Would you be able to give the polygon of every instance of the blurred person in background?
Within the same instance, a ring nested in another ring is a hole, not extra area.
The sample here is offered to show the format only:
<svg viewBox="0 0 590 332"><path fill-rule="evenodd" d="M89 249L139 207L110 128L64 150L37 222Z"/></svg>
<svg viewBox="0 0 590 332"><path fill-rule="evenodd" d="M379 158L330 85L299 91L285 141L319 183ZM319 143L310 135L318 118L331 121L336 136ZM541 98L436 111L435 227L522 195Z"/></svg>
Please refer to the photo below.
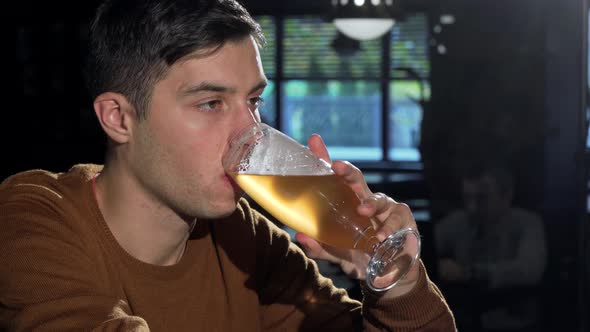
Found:
<svg viewBox="0 0 590 332"><path fill-rule="evenodd" d="M465 168L460 178L463 201L463 208L455 211L436 223L434 230L435 234L438 278L444 293L454 309L459 330L470 331L536 331L539 315L538 297L545 271L547 258L544 224L537 214L512 205L513 199L514 180L509 168L501 162L474 162Z"/></svg>

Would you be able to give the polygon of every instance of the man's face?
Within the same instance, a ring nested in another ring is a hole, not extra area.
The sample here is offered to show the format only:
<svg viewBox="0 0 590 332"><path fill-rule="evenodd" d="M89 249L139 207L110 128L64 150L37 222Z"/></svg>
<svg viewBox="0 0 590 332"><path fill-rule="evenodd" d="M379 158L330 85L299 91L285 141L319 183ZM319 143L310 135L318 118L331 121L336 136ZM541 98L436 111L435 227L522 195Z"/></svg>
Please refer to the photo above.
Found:
<svg viewBox="0 0 590 332"><path fill-rule="evenodd" d="M237 200L242 194L225 173L221 162L229 137L240 128L260 119L257 108L266 82L256 44L251 37L227 43L216 52L205 57L192 57L174 64L165 78L157 83L152 94L151 107L146 119L136 124L132 143L129 148L130 164L141 185L157 202L183 216L210 218L226 216L235 210Z"/></svg>
<svg viewBox="0 0 590 332"><path fill-rule="evenodd" d="M494 178L488 175L485 175L481 177L473 179L464 179L462 185L463 198L465 207L469 215L476 221L490 222L498 218L505 210L509 205L510 198L508 193L503 193L500 189Z"/></svg>

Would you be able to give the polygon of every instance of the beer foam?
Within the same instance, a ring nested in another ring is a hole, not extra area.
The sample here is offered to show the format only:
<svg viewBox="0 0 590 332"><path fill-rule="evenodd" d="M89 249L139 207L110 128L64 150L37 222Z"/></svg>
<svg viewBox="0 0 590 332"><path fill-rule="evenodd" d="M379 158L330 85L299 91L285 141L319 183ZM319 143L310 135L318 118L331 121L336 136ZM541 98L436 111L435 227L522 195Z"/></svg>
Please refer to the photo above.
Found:
<svg viewBox="0 0 590 332"><path fill-rule="evenodd" d="M334 174L329 163L313 154L310 149L302 145L293 139L278 131L266 126L262 128L263 134L253 145L247 157L243 159L238 168L240 173L267 175L279 175L283 176L292 175L329 175Z"/></svg>

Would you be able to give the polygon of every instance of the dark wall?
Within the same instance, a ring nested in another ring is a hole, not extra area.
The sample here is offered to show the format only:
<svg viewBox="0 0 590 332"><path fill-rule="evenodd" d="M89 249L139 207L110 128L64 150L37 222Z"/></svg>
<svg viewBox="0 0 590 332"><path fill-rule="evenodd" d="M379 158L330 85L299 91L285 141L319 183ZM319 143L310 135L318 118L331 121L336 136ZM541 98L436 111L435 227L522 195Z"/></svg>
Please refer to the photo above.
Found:
<svg viewBox="0 0 590 332"><path fill-rule="evenodd" d="M545 158L543 197L543 205L552 239L559 239L551 242L554 255L558 257L553 260L552 271L558 271L555 276L556 283L563 284L566 288L558 294L566 294L562 301L575 303L578 310L575 315L580 318L580 330L587 331L590 327L587 321L590 310L588 306L588 293L584 293L583 289L588 287L588 277L583 275L583 267L590 262L588 255L588 239L587 235L588 225L587 200L588 194L587 177L589 168L585 143L587 124L586 117L588 85L587 42L588 9L584 1L569 0L548 2L547 11L551 24L547 25L545 49L546 58L545 65L545 91L545 108L547 119L554 133L544 144Z"/></svg>
<svg viewBox="0 0 590 332"><path fill-rule="evenodd" d="M4 26L6 37L6 81L10 83L7 97L14 106L4 109L5 116L0 133L3 150L7 157L0 168L0 177L5 177L17 171L32 168L44 168L57 171L64 170L76 162L98 162L102 160L102 135L93 118L92 107L82 80L81 66L86 47L85 33L94 7L91 2L72 6L65 3L51 3L34 1L20 4L13 4L12 12L16 17L12 23Z"/></svg>
<svg viewBox="0 0 590 332"><path fill-rule="evenodd" d="M533 1L458 1L444 1L431 10L431 26L440 28L440 32L432 34L432 98L425 112L423 123L422 152L427 170L443 214L451 207L460 204L457 175L462 166L470 160L479 158L506 159L513 168L517 179L515 203L524 207L538 207L542 199L542 192L532 188L543 182L543 145L549 134L550 130L545 120L544 98L545 90L544 62L545 20L543 8ZM440 15L451 13L457 18L454 25L440 25Z"/></svg>
<svg viewBox="0 0 590 332"><path fill-rule="evenodd" d="M583 330L581 311L587 311L586 300L578 294L585 281L579 269L589 260L579 251L586 246L586 174L587 166L584 162L586 89L586 14L584 2L580 0L548 1L480 1L446 0L431 8L433 26L437 25L440 14L455 13L457 23L451 26L443 26L441 32L433 34L432 49L432 99L425 112L423 123L423 156L425 160L425 173L431 188L434 219L461 204L456 170L473 158L503 158L510 161L516 176L515 204L538 212L545 221L549 254L547 284L560 285L559 291L547 291L551 303L559 303L550 309L564 316L575 314L576 319L556 323L549 330ZM438 51L442 44L446 53Z"/></svg>

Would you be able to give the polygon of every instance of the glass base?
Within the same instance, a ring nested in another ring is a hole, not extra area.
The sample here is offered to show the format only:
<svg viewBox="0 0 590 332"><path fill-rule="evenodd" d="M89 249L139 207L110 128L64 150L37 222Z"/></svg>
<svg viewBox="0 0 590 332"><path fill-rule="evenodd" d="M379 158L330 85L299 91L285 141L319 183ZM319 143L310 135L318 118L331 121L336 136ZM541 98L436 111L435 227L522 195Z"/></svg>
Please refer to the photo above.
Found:
<svg viewBox="0 0 590 332"><path fill-rule="evenodd" d="M406 228L398 231L392 234L379 244L375 249L366 269L366 280L368 287L374 291L380 292L388 290L395 286L398 282L404 278L419 258L421 241L420 236L417 230L410 228Z"/></svg>

